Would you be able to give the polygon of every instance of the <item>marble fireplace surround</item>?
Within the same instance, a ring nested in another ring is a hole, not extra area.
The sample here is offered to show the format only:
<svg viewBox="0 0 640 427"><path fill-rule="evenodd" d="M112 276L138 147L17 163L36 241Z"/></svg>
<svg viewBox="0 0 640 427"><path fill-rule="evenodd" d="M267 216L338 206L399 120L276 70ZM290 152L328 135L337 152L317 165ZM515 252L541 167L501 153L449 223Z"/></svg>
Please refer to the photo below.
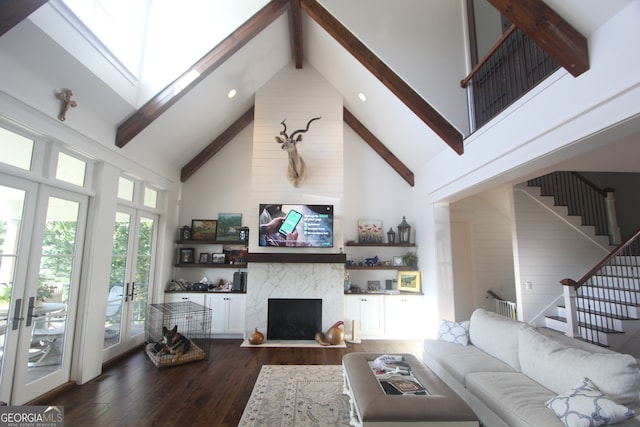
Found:
<svg viewBox="0 0 640 427"><path fill-rule="evenodd" d="M294 258L278 256L278 254L251 254L254 258L248 258L247 272L245 328L247 336L257 327L260 331L266 334L268 305L269 298L322 298L322 332L326 330L337 321L342 319L344 314L343 304L344 288L344 254L317 255L313 254L300 254ZM317 262L309 262L317 257ZM274 261L279 258L283 261Z"/></svg>

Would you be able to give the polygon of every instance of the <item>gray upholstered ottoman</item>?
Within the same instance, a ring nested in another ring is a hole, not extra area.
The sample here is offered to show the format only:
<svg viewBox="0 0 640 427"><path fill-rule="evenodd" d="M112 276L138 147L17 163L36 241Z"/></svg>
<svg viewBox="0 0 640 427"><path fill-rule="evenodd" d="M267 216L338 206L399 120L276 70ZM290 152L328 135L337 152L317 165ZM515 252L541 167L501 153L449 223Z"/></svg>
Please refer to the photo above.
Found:
<svg viewBox="0 0 640 427"><path fill-rule="evenodd" d="M464 427L479 426L478 419L470 407L421 361L411 354L401 354L411 368L413 376L428 390L429 395L387 395L372 370L369 363L382 354L376 353L355 352L343 356L343 364L345 387L345 394L349 395L351 400L351 423L355 426L396 426L404 424L431 426Z"/></svg>

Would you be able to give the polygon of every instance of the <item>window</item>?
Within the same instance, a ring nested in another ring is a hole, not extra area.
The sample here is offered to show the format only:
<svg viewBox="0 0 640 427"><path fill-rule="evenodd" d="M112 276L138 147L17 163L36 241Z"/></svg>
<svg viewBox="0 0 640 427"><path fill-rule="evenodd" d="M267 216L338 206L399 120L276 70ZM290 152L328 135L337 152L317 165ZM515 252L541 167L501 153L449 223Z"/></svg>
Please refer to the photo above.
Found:
<svg viewBox="0 0 640 427"><path fill-rule="evenodd" d="M134 185L135 187L134 181L123 177L119 177L118 194L118 198L132 202L133 202L134 198Z"/></svg>
<svg viewBox="0 0 640 427"><path fill-rule="evenodd" d="M3 153L0 161L9 165L30 171L31 167L34 144L34 141L14 133L6 129L0 128L0 152Z"/></svg>
<svg viewBox="0 0 640 427"><path fill-rule="evenodd" d="M147 187L145 187L144 194L144 206L152 208L157 208L157 204L158 192L155 190L151 188Z"/></svg>
<svg viewBox="0 0 640 427"><path fill-rule="evenodd" d="M59 152L55 178L59 180L80 186L84 186L86 173L86 162L82 160L62 152Z"/></svg>

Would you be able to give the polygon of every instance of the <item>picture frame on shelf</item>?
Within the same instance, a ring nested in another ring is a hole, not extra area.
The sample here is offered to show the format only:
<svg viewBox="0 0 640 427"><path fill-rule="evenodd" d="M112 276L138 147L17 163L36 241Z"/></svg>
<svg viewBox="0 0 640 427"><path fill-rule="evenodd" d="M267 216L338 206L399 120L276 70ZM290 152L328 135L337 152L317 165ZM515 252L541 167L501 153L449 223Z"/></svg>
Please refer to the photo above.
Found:
<svg viewBox="0 0 640 427"><path fill-rule="evenodd" d="M209 264L210 258L210 257L209 253L200 253L199 258L199 264Z"/></svg>
<svg viewBox="0 0 640 427"><path fill-rule="evenodd" d="M367 290L371 292L379 292L381 289L381 284L380 280L368 280L367 283Z"/></svg>
<svg viewBox="0 0 640 427"><path fill-rule="evenodd" d="M399 271L397 277L397 285L399 291L408 292L421 293L421 288L420 271Z"/></svg>
<svg viewBox="0 0 640 427"><path fill-rule="evenodd" d="M239 236L239 229L241 228L242 218L242 213L218 213L217 227L216 240L225 241L234 241L238 240Z"/></svg>
<svg viewBox="0 0 640 427"><path fill-rule="evenodd" d="M402 256L394 256L393 259L393 266L397 267L404 266L403 260Z"/></svg>
<svg viewBox="0 0 640 427"><path fill-rule="evenodd" d="M358 239L358 243L377 244L381 244L383 241L383 224L382 220L370 219L359 219L357 222Z"/></svg>
<svg viewBox="0 0 640 427"><path fill-rule="evenodd" d="M191 240L216 240L217 230L217 220L207 219L192 219L191 236Z"/></svg>
<svg viewBox="0 0 640 427"><path fill-rule="evenodd" d="M214 264L224 264L226 259L226 255L223 253L212 253L211 256L211 263Z"/></svg>
<svg viewBox="0 0 640 427"><path fill-rule="evenodd" d="M193 264L195 259L195 249L193 248L180 248L179 253L179 263L182 264Z"/></svg>

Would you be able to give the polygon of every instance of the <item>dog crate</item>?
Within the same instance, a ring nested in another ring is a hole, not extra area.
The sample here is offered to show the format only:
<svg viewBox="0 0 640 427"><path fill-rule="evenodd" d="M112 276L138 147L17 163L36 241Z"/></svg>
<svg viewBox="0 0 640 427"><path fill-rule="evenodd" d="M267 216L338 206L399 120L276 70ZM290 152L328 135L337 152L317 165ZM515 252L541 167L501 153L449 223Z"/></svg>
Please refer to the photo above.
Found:
<svg viewBox="0 0 640 427"><path fill-rule="evenodd" d="M157 367L171 366L201 360L208 360L211 335L212 314L211 309L196 303L188 301L171 303L153 304L148 304L145 326L145 351L148 356ZM190 341L189 350L183 353L168 353L166 348L163 344L163 326L170 330L177 325L177 332Z"/></svg>

